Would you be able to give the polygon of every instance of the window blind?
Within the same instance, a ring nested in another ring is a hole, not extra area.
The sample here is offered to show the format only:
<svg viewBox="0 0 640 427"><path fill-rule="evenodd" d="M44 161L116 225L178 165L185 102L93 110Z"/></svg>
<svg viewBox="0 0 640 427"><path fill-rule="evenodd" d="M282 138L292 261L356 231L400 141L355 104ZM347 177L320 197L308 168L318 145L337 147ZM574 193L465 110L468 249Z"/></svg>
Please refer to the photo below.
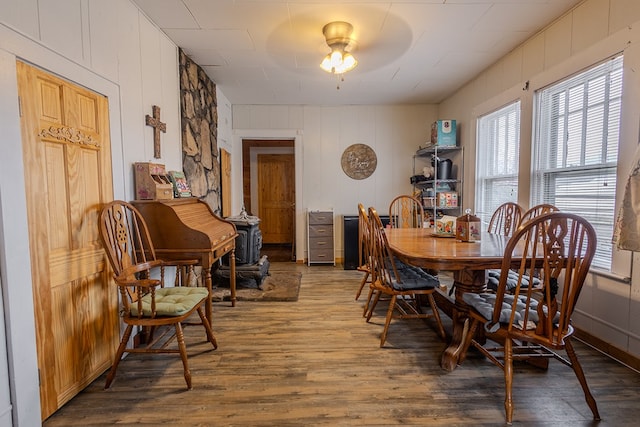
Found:
<svg viewBox="0 0 640 427"><path fill-rule="evenodd" d="M494 211L502 204L506 202L517 202L519 144L520 124L520 101L516 101L495 111L478 118L478 124L476 148L476 214L481 220L485 230Z"/></svg>
<svg viewBox="0 0 640 427"><path fill-rule="evenodd" d="M612 245L611 240L615 217L614 212L622 86L622 56L618 56L579 74L536 92L536 111L532 191L533 204L550 203L562 210L579 214L589 221L596 229L598 240L598 249L592 266L611 270Z"/></svg>

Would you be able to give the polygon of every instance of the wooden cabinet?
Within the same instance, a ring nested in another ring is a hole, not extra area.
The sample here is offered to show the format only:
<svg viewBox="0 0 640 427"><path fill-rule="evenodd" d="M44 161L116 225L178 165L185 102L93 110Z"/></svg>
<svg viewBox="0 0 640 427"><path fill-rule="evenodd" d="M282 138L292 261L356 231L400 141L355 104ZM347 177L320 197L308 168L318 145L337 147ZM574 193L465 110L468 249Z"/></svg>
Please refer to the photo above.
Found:
<svg viewBox="0 0 640 427"><path fill-rule="evenodd" d="M334 216L332 210L318 211L309 210L307 219L308 227L307 233L308 235L308 264L319 263L329 263L335 265L334 244Z"/></svg>
<svg viewBox="0 0 640 427"><path fill-rule="evenodd" d="M414 178L423 174L426 168L428 176L423 180L413 182L415 193L422 199L424 210L433 226L435 219L443 215L460 216L462 204L462 194L463 148L456 146L444 146L432 145L418 150L414 156L413 168Z"/></svg>

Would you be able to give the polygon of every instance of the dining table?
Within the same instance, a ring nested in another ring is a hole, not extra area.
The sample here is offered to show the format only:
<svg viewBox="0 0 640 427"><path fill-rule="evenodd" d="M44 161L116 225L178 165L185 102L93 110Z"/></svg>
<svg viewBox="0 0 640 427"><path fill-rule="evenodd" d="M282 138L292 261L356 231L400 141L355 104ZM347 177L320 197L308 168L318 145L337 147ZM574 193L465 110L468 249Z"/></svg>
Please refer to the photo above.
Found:
<svg viewBox="0 0 640 427"><path fill-rule="evenodd" d="M453 277L453 296L445 290L439 289L434 295L438 307L452 319L452 332L451 341L443 353L441 359L441 368L451 372L457 367L463 341L468 331L467 306L461 296L467 292L481 293L486 290L486 270L491 269L500 269L505 248L509 238L502 235L481 232L480 239L475 241L460 241L453 235L435 233L433 228L387 228L385 231L390 249L396 258L405 263L430 270L451 272ZM517 246L513 258L514 264L521 260L522 252Z"/></svg>

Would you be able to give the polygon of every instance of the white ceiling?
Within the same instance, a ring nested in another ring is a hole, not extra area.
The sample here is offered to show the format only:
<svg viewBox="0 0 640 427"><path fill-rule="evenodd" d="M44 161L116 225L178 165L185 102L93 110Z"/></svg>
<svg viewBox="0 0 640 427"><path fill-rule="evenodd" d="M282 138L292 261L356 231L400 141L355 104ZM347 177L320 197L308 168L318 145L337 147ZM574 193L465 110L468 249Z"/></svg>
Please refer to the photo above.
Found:
<svg viewBox="0 0 640 427"><path fill-rule="evenodd" d="M134 0L145 13L212 78L232 104L292 104L335 105L423 103L439 103L488 66L583 0L329 0ZM338 19L353 24L356 47L352 52L359 62L356 69L346 74L339 90L337 78L321 70L318 64L329 51L322 33L324 24Z"/></svg>

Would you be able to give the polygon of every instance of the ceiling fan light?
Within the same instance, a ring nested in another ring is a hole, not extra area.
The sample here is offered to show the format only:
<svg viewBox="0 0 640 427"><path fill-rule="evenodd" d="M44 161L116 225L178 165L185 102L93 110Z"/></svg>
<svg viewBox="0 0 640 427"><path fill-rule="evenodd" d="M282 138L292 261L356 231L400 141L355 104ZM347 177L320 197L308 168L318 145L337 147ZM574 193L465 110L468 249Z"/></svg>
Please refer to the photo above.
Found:
<svg viewBox="0 0 640 427"><path fill-rule="evenodd" d="M349 71L355 68L357 64L357 61L353 55L349 53L346 53L343 57L343 63L344 71Z"/></svg>
<svg viewBox="0 0 640 427"><path fill-rule="evenodd" d="M330 55L331 59L331 65L333 68L337 68L341 66L343 62L343 55L342 51L338 50L333 50Z"/></svg>
<svg viewBox="0 0 640 427"><path fill-rule="evenodd" d="M323 70L330 73L332 72L331 59L331 55L329 54L325 56L325 57L321 63L320 66Z"/></svg>
<svg viewBox="0 0 640 427"><path fill-rule="evenodd" d="M352 24L342 21L328 23L323 29L323 33L325 37L327 44L331 49L331 53L326 56L319 66L326 72L340 75L355 68L358 62L353 55L345 51L353 41L350 37L353 30Z"/></svg>

